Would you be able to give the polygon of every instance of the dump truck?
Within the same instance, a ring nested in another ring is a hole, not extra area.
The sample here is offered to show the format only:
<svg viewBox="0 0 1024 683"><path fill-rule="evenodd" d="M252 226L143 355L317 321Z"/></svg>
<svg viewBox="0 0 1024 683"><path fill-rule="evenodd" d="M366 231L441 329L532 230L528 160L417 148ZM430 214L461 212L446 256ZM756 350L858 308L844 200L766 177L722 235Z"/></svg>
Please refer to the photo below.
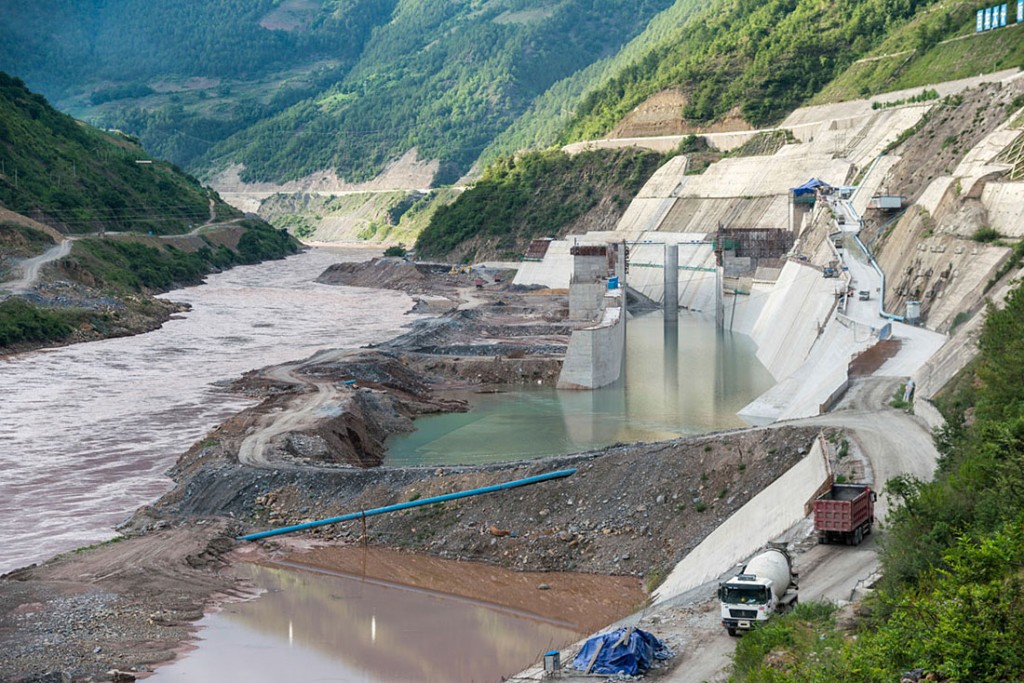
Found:
<svg viewBox="0 0 1024 683"><path fill-rule="evenodd" d="M848 545L859 545L865 536L871 533L874 520L874 503L877 497L875 492L866 484L832 484L829 489L819 496L814 503L814 527L818 535L818 543L835 543L842 542Z"/></svg>
<svg viewBox="0 0 1024 683"><path fill-rule="evenodd" d="M791 557L784 547L772 545L751 559L736 576L719 584L718 593L721 605L721 624L731 636L735 636L741 631L749 630L771 618L774 614L781 613L796 605L798 601L796 575L793 571Z"/></svg>

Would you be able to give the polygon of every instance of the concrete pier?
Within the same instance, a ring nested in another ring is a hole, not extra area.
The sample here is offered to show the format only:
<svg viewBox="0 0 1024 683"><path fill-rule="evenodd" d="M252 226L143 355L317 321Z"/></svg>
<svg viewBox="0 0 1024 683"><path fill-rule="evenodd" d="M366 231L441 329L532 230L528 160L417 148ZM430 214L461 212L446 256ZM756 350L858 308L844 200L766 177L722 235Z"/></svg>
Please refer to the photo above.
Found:
<svg viewBox="0 0 1024 683"><path fill-rule="evenodd" d="M664 318L666 322L678 321L678 304L679 270L678 266L679 258L679 248L677 244L665 244L664 278Z"/></svg>

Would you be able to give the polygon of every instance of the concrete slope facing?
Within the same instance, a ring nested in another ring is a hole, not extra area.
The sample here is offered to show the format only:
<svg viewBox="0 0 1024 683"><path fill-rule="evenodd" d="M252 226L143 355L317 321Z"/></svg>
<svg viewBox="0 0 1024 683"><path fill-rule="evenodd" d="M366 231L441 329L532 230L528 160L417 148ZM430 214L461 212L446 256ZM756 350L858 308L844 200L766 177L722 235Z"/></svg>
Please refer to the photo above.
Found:
<svg viewBox="0 0 1024 683"><path fill-rule="evenodd" d="M817 153L802 146L789 145L775 155L764 157L727 158L709 167L702 175L691 177L683 189L682 197L721 197L728 198L754 196L786 196L791 188L799 186L812 177L820 178L833 185L845 184L851 171L851 164L845 160L833 158L831 153Z"/></svg>
<svg viewBox="0 0 1024 683"><path fill-rule="evenodd" d="M818 338L806 358L776 385L740 410L739 415L751 422L762 424L779 420L813 416L822 413L822 406L826 405L846 387L848 380L848 366L854 355L872 345L876 340L868 330L833 323L826 326L822 336Z"/></svg>
<svg viewBox="0 0 1024 683"><path fill-rule="evenodd" d="M831 280L823 278L820 271L801 262L788 261L783 268L776 283L751 331L751 335L758 346L757 356L775 378L781 379L789 376L805 361L829 318L836 302L835 286Z"/></svg>
<svg viewBox="0 0 1024 683"><path fill-rule="evenodd" d="M807 516L807 507L831 476L823 440L819 437L804 458L730 517L681 560L652 596L656 605L711 581L764 546L769 541L782 534Z"/></svg>
<svg viewBox="0 0 1024 683"><path fill-rule="evenodd" d="M666 214L657 229L661 231L676 232L699 232L712 233L721 225L729 227L750 228L789 228L789 202L786 193L766 196L742 196L709 198L687 197L678 199Z"/></svg>
<svg viewBox="0 0 1024 683"><path fill-rule="evenodd" d="M617 226L617 231L628 241L635 241L642 233L657 230L678 201L676 197L664 197L660 198L651 197L647 198L636 198L630 204Z"/></svg>

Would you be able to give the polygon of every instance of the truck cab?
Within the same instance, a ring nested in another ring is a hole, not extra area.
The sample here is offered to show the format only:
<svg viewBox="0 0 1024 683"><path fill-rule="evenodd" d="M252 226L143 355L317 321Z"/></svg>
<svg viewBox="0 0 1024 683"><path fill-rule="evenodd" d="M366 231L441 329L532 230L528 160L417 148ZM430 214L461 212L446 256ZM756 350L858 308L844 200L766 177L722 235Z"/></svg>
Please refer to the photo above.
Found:
<svg viewBox="0 0 1024 683"><path fill-rule="evenodd" d="M775 597L770 585L771 580L748 574L740 574L719 586L722 623L730 635L736 635L738 630L749 630L758 622L764 622L775 609Z"/></svg>
<svg viewBox="0 0 1024 683"><path fill-rule="evenodd" d="M720 584L718 594L721 612L721 623L732 637L740 631L749 630L771 618L773 614L783 612L797 603L798 596L789 554L784 549L771 547L750 560L740 573Z"/></svg>

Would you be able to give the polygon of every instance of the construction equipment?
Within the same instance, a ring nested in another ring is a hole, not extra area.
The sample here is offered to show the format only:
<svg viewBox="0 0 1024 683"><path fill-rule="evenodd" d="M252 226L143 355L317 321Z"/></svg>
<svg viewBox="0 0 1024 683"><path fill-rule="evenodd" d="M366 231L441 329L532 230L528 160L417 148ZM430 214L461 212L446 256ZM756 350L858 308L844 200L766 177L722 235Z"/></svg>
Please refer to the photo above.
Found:
<svg viewBox="0 0 1024 683"><path fill-rule="evenodd" d="M731 636L735 636L741 630L748 630L768 620L774 614L784 612L798 603L797 589L790 556L783 546L771 545L767 549L750 560L737 575L719 585L719 597L721 605L721 622Z"/></svg>
<svg viewBox="0 0 1024 683"><path fill-rule="evenodd" d="M817 498L814 503L814 527L818 534L819 543L843 542L848 545L859 545L865 536L871 533L874 520L873 512L876 495L867 484L832 484L830 489Z"/></svg>

